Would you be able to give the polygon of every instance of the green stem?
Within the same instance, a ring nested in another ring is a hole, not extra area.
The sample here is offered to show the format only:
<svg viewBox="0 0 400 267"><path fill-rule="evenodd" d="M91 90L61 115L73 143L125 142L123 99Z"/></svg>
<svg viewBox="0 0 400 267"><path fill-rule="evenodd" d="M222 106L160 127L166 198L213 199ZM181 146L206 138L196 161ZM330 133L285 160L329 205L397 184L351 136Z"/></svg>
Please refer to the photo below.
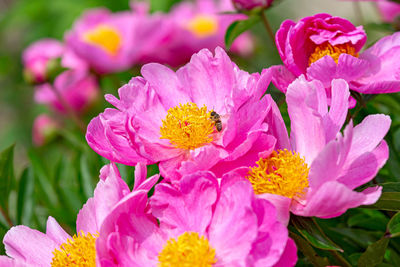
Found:
<svg viewBox="0 0 400 267"><path fill-rule="evenodd" d="M275 43L275 39L273 31L267 18L265 14L265 10L261 11L261 15L262 21L267 32L272 41Z"/></svg>
<svg viewBox="0 0 400 267"><path fill-rule="evenodd" d="M0 207L0 212L3 216L10 227L14 226L13 225L13 223L6 212L5 212L1 206Z"/></svg>

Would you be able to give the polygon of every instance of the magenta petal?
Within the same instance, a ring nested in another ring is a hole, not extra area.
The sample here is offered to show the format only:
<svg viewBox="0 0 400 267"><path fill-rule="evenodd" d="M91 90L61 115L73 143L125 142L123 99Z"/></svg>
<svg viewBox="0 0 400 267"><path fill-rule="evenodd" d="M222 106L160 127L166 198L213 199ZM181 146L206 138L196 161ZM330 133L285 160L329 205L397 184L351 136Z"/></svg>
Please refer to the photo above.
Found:
<svg viewBox="0 0 400 267"><path fill-rule="evenodd" d="M174 71L163 65L155 63L151 63L143 66L141 70L142 75L156 92L160 98L163 105L166 109L190 102L191 102L190 96L187 94Z"/></svg>
<svg viewBox="0 0 400 267"><path fill-rule="evenodd" d="M322 123L322 118L315 115L316 111L307 105L307 98L313 94L325 93L325 89L319 81L307 82L302 75L289 86L286 96L286 100L288 105L288 110L291 121L291 141L295 151L305 158L307 163L311 163L318 153L325 145L325 135ZM309 104L318 105L318 103L310 103L316 101L309 101ZM307 141L312 139L312 142Z"/></svg>
<svg viewBox="0 0 400 267"><path fill-rule="evenodd" d="M297 248L295 242L290 238L288 238L285 249L278 263L275 264L274 267L288 267L295 266L296 263L298 258L297 255Z"/></svg>
<svg viewBox="0 0 400 267"><path fill-rule="evenodd" d="M291 199L283 196L274 194L264 193L257 196L260 198L267 200L273 204L276 209L277 215L277 220L283 224L284 225L288 225L290 217L290 211Z"/></svg>
<svg viewBox="0 0 400 267"><path fill-rule="evenodd" d="M332 95L330 108L328 116L324 117L324 126L326 138L326 142L327 142L335 138L338 133L342 127L345 121L348 111L349 102L348 100L350 96L349 87L345 81L341 79L337 79L332 81Z"/></svg>
<svg viewBox="0 0 400 267"><path fill-rule="evenodd" d="M335 181L325 182L321 187L315 189L311 192L309 191L307 195L307 200L304 206L299 203L292 205L292 212L297 215L304 216L314 216L322 218L329 218L339 216L345 212L350 208L354 208L363 205L369 205L376 202L381 194L382 187L377 187L360 192L353 191L346 186Z"/></svg>
<svg viewBox="0 0 400 267"><path fill-rule="evenodd" d="M147 176L147 165L139 162L135 167L134 178L135 178L134 183L134 191L139 186L146 180Z"/></svg>
<svg viewBox="0 0 400 267"><path fill-rule="evenodd" d="M367 116L361 123L354 127L354 131L352 144L348 159L350 162L355 158L364 153L371 151L377 147L384 137L389 129L391 122L391 120L389 116L381 114Z"/></svg>
<svg viewBox="0 0 400 267"><path fill-rule="evenodd" d="M58 244L46 235L36 230L34 230L22 225L13 227L8 231L4 237L3 242L5 246L6 254L16 260L24 261L28 264L32 266L50 266L53 256L53 251L59 247Z"/></svg>
<svg viewBox="0 0 400 267"><path fill-rule="evenodd" d="M130 189L120 176L118 170L114 164L104 166L101 172L105 169L109 176L104 180L99 181L94 191L94 196L87 201L79 212L77 218L77 231L83 231L86 233L90 233L94 234L98 232L104 219L111 211L116 204L126 195L130 192Z"/></svg>
<svg viewBox="0 0 400 267"><path fill-rule="evenodd" d="M67 239L71 239L71 236L67 233L65 231L57 222L53 217L49 216L47 221L46 230L46 235L50 238L59 246L67 241Z"/></svg>
<svg viewBox="0 0 400 267"><path fill-rule="evenodd" d="M217 180L211 172L198 172L193 174L185 176L180 182L176 184L177 188L169 184L163 183L157 185L154 194L150 200L152 212L159 220L161 225L165 225L174 229L178 232L192 231L204 235L211 220L212 212L212 206L216 203L218 189Z"/></svg>
<svg viewBox="0 0 400 267"><path fill-rule="evenodd" d="M278 90L286 94L287 88L296 78L285 66L281 65L278 65L270 67L270 69L272 73L272 82Z"/></svg>
<svg viewBox="0 0 400 267"><path fill-rule="evenodd" d="M250 253L253 243L257 237L258 228L256 216L252 210L252 206L253 190L249 182L244 180L238 180L235 182L222 185L220 198L215 209L213 218L209 228L209 239L211 246L215 249L218 262L222 266L245 266L247 255Z"/></svg>

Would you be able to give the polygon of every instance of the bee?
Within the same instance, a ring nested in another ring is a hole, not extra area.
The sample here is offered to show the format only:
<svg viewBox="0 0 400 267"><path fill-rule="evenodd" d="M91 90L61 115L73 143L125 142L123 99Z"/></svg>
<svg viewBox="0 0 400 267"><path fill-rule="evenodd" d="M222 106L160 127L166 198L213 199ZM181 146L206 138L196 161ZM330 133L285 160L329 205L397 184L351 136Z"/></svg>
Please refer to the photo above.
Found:
<svg viewBox="0 0 400 267"><path fill-rule="evenodd" d="M210 115L210 119L215 123L215 126L218 132L220 132L222 129L222 124L220 116L217 112L213 111L212 111Z"/></svg>

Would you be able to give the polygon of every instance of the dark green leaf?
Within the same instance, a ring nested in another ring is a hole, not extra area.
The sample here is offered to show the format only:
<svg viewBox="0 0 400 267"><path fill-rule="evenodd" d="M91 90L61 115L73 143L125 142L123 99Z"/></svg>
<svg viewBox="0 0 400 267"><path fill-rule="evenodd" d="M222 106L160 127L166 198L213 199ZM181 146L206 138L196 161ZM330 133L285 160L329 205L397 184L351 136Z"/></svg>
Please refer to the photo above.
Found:
<svg viewBox="0 0 400 267"><path fill-rule="evenodd" d="M44 201L48 203L49 207L58 205L58 198L56 193L53 188L48 175L45 171L44 166L42 161L33 149L28 151L28 156L31 162L33 169L35 177L35 179L43 194Z"/></svg>
<svg viewBox="0 0 400 267"><path fill-rule="evenodd" d="M384 237L382 238L376 242L368 246L367 250L361 255L358 261L358 266L362 267L373 266L374 266L382 262L387 247L390 239Z"/></svg>
<svg viewBox="0 0 400 267"><path fill-rule="evenodd" d="M400 192L383 192L380 198L375 204L367 206L362 206L362 208L366 208L384 210L396 211L400 211Z"/></svg>
<svg viewBox="0 0 400 267"><path fill-rule="evenodd" d="M387 182L389 183L384 183L378 185L382 186L382 192L400 192L400 182Z"/></svg>
<svg viewBox="0 0 400 267"><path fill-rule="evenodd" d="M229 50L235 39L241 34L252 27L253 26L260 21L260 16L258 15L254 15L245 20L239 20L232 23L228 28L225 35L225 45L228 50Z"/></svg>
<svg viewBox="0 0 400 267"><path fill-rule="evenodd" d="M350 217L349 218L347 222L348 226L352 227L358 227L371 230L380 231L384 232L386 230L385 226L386 226L389 220L388 218L379 211L375 210L363 209L359 209L359 213L354 215Z"/></svg>
<svg viewBox="0 0 400 267"><path fill-rule="evenodd" d="M324 234L320 228L312 218L295 216L291 214L291 219L290 221L308 242L315 247L325 250L344 251L334 243Z"/></svg>
<svg viewBox="0 0 400 267"><path fill-rule="evenodd" d="M180 2L180 0L150 0L150 4L151 12L161 11L166 12L176 3Z"/></svg>
<svg viewBox="0 0 400 267"><path fill-rule="evenodd" d="M91 175L89 169L88 162L87 158L85 154L81 154L83 155L80 158L80 178L81 187L83 190L85 195L85 199L87 199L94 195L93 194L94 187L92 183Z"/></svg>
<svg viewBox="0 0 400 267"><path fill-rule="evenodd" d="M7 213L8 209L8 199L11 188L11 184L13 179L14 179L13 158L14 152L14 145L11 145L11 146L7 148L0 153L0 193L1 191L0 198L0 206L3 210L3 211Z"/></svg>
<svg viewBox="0 0 400 267"><path fill-rule="evenodd" d="M400 236L400 211L393 216L387 225L387 232L392 238L395 237Z"/></svg>
<svg viewBox="0 0 400 267"><path fill-rule="evenodd" d="M32 215L34 204L33 194L34 188L34 177L33 172L30 168L26 168L23 172L19 181L18 193L17 204L17 224L29 225L30 220Z"/></svg>
<svg viewBox="0 0 400 267"><path fill-rule="evenodd" d="M292 232L290 232L290 236L295 242L297 247L308 259L313 265L314 266L321 266L321 267L330 265L330 264L327 258L325 256L324 258L319 256L318 255L309 243L298 235Z"/></svg>

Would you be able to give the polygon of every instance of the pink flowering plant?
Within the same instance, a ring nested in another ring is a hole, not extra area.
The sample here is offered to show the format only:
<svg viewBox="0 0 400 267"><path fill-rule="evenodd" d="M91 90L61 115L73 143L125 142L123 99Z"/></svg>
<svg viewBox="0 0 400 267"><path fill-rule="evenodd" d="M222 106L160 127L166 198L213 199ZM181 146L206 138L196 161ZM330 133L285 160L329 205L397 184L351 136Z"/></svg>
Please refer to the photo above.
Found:
<svg viewBox="0 0 400 267"><path fill-rule="evenodd" d="M400 34L396 32L399 1L334 1L329 12L322 3L275 0L207 0L91 1L89 8L85 2L37 1L17 0L3 5L10 6L0 17L0 85L0 266L282 266L398 266L400 257L399 229L400 207L400 104Z"/></svg>

